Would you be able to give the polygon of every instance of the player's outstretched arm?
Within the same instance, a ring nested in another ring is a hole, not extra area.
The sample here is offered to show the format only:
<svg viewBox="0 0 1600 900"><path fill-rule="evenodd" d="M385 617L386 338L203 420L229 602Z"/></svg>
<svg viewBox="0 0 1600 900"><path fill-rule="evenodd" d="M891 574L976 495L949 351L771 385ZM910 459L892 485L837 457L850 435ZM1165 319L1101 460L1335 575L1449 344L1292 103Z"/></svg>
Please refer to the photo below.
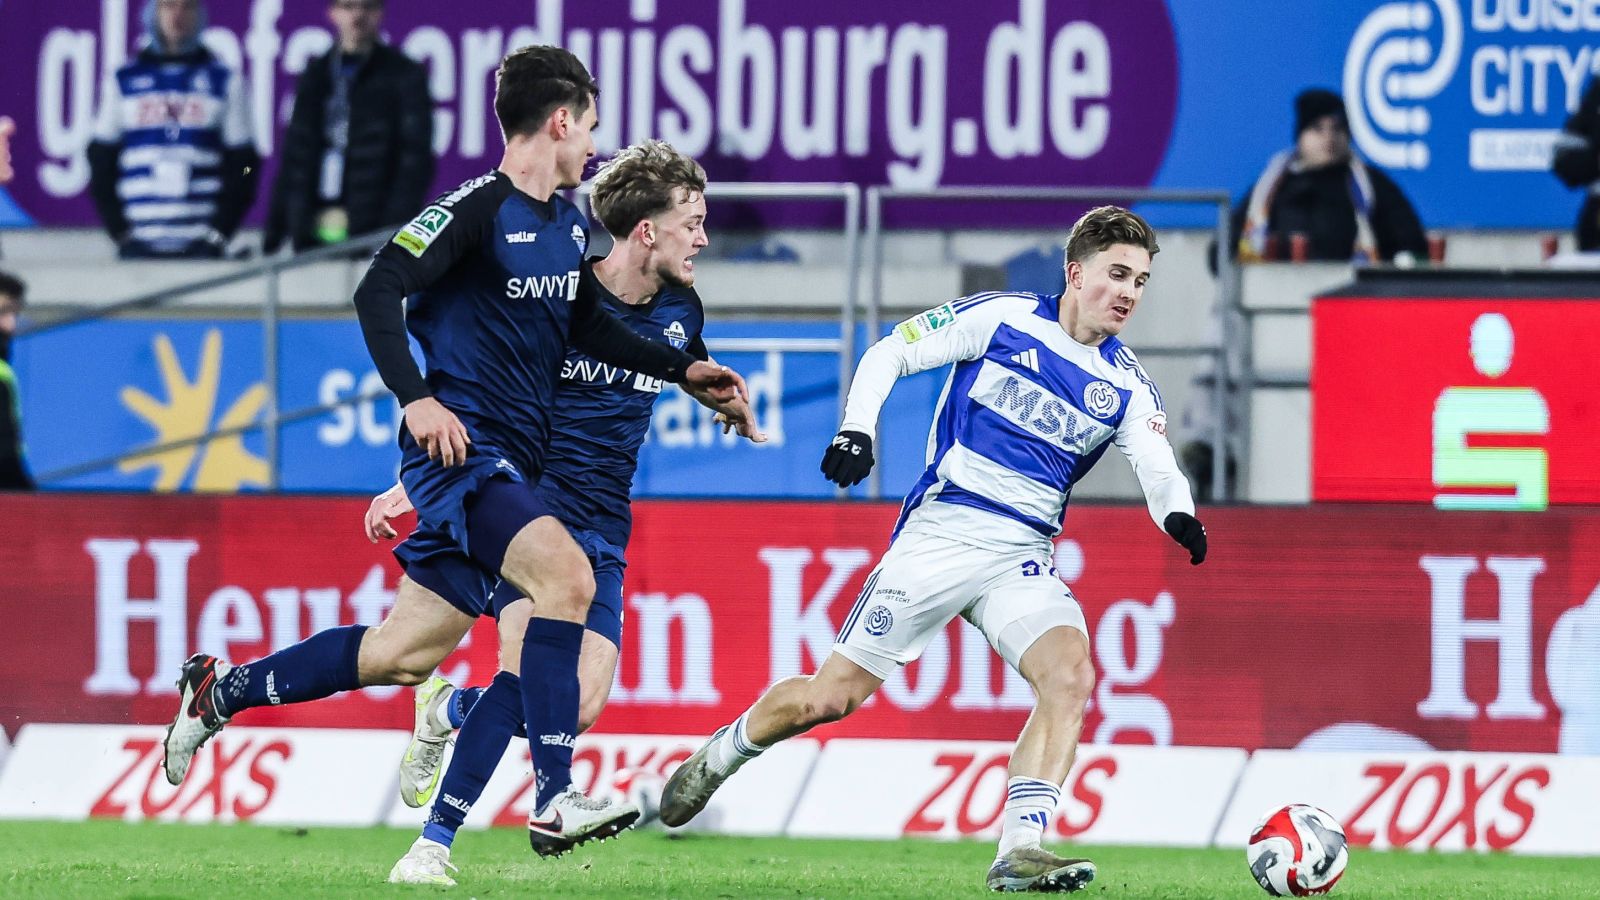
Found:
<svg viewBox="0 0 1600 900"><path fill-rule="evenodd" d="M580 351L603 363L614 365L677 384L702 384L707 386L723 381L731 370L699 360L684 350L642 337L600 305L592 286L581 280L573 303L569 342Z"/></svg>
<svg viewBox="0 0 1600 900"><path fill-rule="evenodd" d="M944 304L898 324L890 334L869 348L860 361L850 387L842 427L826 448L820 468L825 478L843 488L862 482L873 468L873 438L880 412L898 378L957 362L979 358L1005 309L1004 301L982 301L969 298Z"/></svg>
<svg viewBox="0 0 1600 900"><path fill-rule="evenodd" d="M1139 377L1138 387L1134 390L1127 411L1114 436L1115 443L1130 462L1145 494L1149 512L1156 524L1190 553L1191 565L1199 565L1207 555L1207 535L1204 527L1195 516L1196 511L1189 482L1180 469L1166 434L1167 418L1153 384L1130 352L1124 348L1119 352L1118 365L1136 372Z"/></svg>
<svg viewBox="0 0 1600 900"><path fill-rule="evenodd" d="M401 228L376 254L355 292L354 303L367 347L382 380L403 406L405 426L430 457L450 467L464 462L471 437L456 415L432 398L429 387L411 353L405 326L404 298L432 285L492 233L495 214L510 185L487 175L468 183L425 209L411 222Z"/></svg>
<svg viewBox="0 0 1600 900"><path fill-rule="evenodd" d="M724 435L732 431L754 443L766 443L768 439L766 435L759 427L753 410L745 398L736 396L732 400L720 401L716 399L708 392L702 392L692 389L688 392L703 405L716 411L714 419L722 428Z"/></svg>
<svg viewBox="0 0 1600 900"><path fill-rule="evenodd" d="M394 539L399 535L390 524L391 520L412 511L413 507L402 484L397 482L393 487L374 497L364 518L364 531L370 542L376 543L380 539Z"/></svg>

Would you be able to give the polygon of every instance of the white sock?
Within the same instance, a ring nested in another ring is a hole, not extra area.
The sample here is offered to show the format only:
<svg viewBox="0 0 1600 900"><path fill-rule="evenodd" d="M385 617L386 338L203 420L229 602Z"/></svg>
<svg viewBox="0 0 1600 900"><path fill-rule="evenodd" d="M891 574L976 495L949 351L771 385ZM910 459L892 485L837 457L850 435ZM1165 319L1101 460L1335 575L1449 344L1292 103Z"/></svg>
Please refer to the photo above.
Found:
<svg viewBox="0 0 1600 900"><path fill-rule="evenodd" d="M724 776L730 775L746 762L760 755L767 747L754 743L749 737L746 725L748 710L733 723L723 729L712 739L708 760L709 764L713 770Z"/></svg>
<svg viewBox="0 0 1600 900"><path fill-rule="evenodd" d="M1060 786L1048 781L1016 775L1008 780L1006 801L1002 818L1003 828L998 850L997 858L1003 857L1018 847L1039 847L1044 831L1053 818L1060 797Z"/></svg>

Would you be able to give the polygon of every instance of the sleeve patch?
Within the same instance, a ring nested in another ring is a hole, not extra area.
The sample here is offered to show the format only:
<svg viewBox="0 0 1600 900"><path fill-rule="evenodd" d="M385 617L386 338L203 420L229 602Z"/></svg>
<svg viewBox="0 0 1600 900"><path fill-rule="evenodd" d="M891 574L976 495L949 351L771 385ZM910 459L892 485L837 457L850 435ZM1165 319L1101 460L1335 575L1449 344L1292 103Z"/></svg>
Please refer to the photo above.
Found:
<svg viewBox="0 0 1600 900"><path fill-rule="evenodd" d="M404 249L414 257L420 258L453 218L453 214L442 206L435 204L427 207L397 232L391 241Z"/></svg>
<svg viewBox="0 0 1600 900"><path fill-rule="evenodd" d="M1163 412L1158 412L1147 419L1147 426L1153 432L1164 437L1166 436L1167 424L1167 416Z"/></svg>
<svg viewBox="0 0 1600 900"><path fill-rule="evenodd" d="M899 324L896 329L907 343L914 343L954 324L956 320L956 313L951 303L947 303L939 307L929 310Z"/></svg>

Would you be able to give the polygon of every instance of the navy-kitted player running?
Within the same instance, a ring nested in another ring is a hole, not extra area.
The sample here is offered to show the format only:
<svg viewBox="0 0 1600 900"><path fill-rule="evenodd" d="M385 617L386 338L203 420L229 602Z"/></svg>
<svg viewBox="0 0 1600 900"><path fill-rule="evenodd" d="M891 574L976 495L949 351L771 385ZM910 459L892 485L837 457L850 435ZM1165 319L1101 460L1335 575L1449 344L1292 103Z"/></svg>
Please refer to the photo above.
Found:
<svg viewBox="0 0 1600 900"><path fill-rule="evenodd" d="M570 846L617 832L638 816L629 805L593 800L570 788L572 742L578 726L578 654L595 582L587 559L534 486L543 471L552 400L569 340L594 358L671 381L692 383L727 401L743 386L731 371L636 334L578 288L579 264L588 239L583 216L554 191L578 185L593 146L596 86L577 57L559 48L538 46L509 53L499 69L495 109L508 145L498 170L468 182L425 209L380 250L356 294L357 311L378 371L404 406L401 478L420 513L418 529L395 553L407 570L383 624L330 629L237 669L203 652L189 659L179 680L181 706L165 741L167 778L180 784L197 749L238 711L256 706L303 702L372 684L421 684L468 631L498 576L535 600L522 643L521 694L539 792L534 812L547 837ZM425 379L408 352L406 329L417 339L428 367Z"/></svg>
<svg viewBox="0 0 1600 900"><path fill-rule="evenodd" d="M622 629L624 553L631 531L630 489L661 382L599 362L573 348L568 353L555 406L545 473L538 488L587 554L597 582L580 657L580 733L592 725L605 704L614 680ZM600 168L592 183L592 213L616 238L606 259L586 261L580 276L624 322L645 337L707 356L701 337L704 314L694 287L694 257L709 243L705 228L705 173L694 160L661 141L649 141L624 149ZM523 721L517 685L522 628L511 606L500 617L502 669L487 688L455 689L438 675L417 690L415 733L401 763L399 784L402 801L415 808L434 801L422 833L389 873L390 882L452 884L449 852L458 831ZM396 537L388 522L411 508L402 485L374 499L364 522L369 539ZM725 410L724 422L755 442L764 441L745 402L737 399L731 404L709 404ZM447 772L439 778L446 743L456 727L461 729ZM502 582L490 601L497 609L518 595Z"/></svg>

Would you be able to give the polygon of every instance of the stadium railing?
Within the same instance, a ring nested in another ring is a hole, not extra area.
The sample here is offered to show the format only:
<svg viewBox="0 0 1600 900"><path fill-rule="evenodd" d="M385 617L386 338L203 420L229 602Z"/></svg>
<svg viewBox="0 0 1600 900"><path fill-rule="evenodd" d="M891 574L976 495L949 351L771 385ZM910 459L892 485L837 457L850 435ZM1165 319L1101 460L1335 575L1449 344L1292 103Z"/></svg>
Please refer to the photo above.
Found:
<svg viewBox="0 0 1600 900"><path fill-rule="evenodd" d="M304 407L285 412L279 409L279 350L282 276L287 272L315 264L371 255L388 240L392 232L387 230L300 253L245 264L231 272L149 292L65 316L32 324L18 332L21 338L127 314L155 310L210 291L258 279L266 281L260 309L265 400L259 419L241 426L218 428L178 440L137 446L124 451L38 473L35 480L45 486L112 468L128 460L207 443L222 438L261 431L264 437L269 491L279 488L281 455L280 434L283 426L388 397L386 389L350 396L332 403ZM843 203L846 282L838 338L751 338L708 340L708 348L714 352L750 352L839 353L838 413L842 412L855 361L855 334L858 317L860 270L861 187L845 183L728 183L711 186L709 196L738 200L834 201Z"/></svg>

